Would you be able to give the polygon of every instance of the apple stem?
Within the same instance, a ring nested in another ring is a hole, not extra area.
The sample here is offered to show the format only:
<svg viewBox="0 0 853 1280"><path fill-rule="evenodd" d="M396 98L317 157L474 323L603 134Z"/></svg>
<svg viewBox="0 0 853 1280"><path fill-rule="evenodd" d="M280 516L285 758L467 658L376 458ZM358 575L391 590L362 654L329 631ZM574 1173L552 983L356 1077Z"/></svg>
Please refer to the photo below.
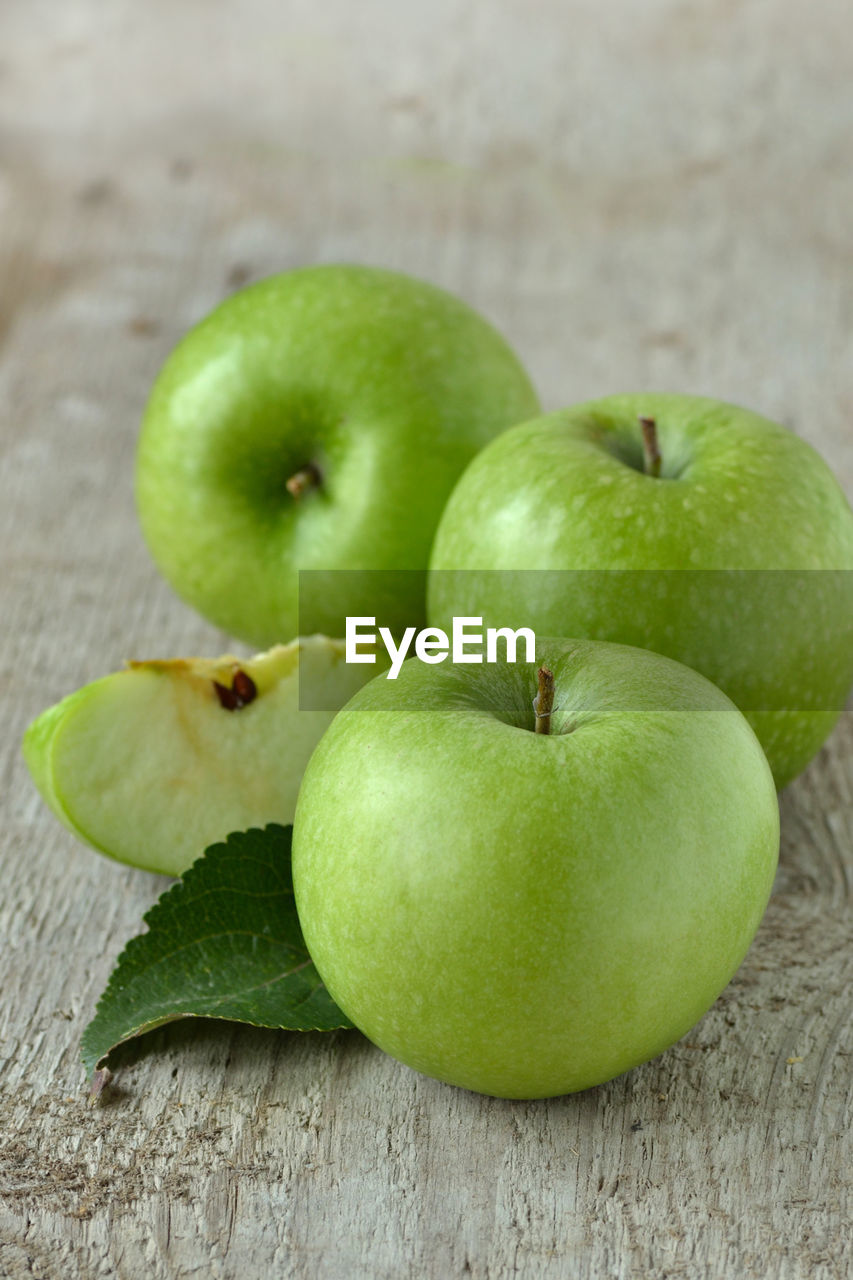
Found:
<svg viewBox="0 0 853 1280"><path fill-rule="evenodd" d="M319 469L312 463L308 463L295 472L286 482L286 489L297 501L306 492L319 487L322 479Z"/></svg>
<svg viewBox="0 0 853 1280"><path fill-rule="evenodd" d="M639 421L642 431L644 455L644 470L645 474L656 478L660 476L661 466L661 457L657 434L656 421L653 417L639 416Z"/></svg>
<svg viewBox="0 0 853 1280"><path fill-rule="evenodd" d="M538 669L538 692L533 704L536 717L535 722L535 734L550 734L551 717L554 700L554 677L552 671L545 667Z"/></svg>
<svg viewBox="0 0 853 1280"><path fill-rule="evenodd" d="M108 1085L112 1075L111 1070L107 1067L102 1067L95 1070L91 1078L89 1100L90 1104L96 1104L104 1089Z"/></svg>

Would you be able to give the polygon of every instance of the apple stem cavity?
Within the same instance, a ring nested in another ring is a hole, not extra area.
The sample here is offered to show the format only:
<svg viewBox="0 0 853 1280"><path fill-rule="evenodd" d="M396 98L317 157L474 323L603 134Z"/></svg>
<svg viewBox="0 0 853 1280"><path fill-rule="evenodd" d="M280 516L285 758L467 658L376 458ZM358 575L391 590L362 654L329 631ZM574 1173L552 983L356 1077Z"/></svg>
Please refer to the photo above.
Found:
<svg viewBox="0 0 853 1280"><path fill-rule="evenodd" d="M307 463L286 480L286 489L297 501L307 492L320 487L323 479L319 470L314 463Z"/></svg>
<svg viewBox="0 0 853 1280"><path fill-rule="evenodd" d="M654 418L640 415L638 419L641 427L643 441L644 459L644 473L655 478L660 476L662 459L659 448L656 423Z"/></svg>
<svg viewBox="0 0 853 1280"><path fill-rule="evenodd" d="M538 692L533 704L536 717L535 722L535 734L550 734L551 721L554 701L554 677L552 671L545 667L538 669Z"/></svg>

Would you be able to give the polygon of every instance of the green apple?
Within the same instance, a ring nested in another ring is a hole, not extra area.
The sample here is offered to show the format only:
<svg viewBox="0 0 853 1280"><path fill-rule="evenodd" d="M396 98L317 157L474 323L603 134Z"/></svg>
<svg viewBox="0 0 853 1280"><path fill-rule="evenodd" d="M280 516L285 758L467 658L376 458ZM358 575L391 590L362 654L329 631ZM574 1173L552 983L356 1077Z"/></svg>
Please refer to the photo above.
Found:
<svg viewBox="0 0 853 1280"><path fill-rule="evenodd" d="M853 681L853 511L821 456L792 432L745 409L703 398L660 394L634 394L594 401L518 425L486 447L465 472L452 494L435 537L428 612L437 627L458 613L481 615L486 626L525 625L540 633L591 637L647 647L690 665L717 683L747 715L761 740L780 788L806 765L830 733Z"/></svg>
<svg viewBox="0 0 853 1280"><path fill-rule="evenodd" d="M424 581L431 542L445 499L467 463L496 433L540 410L527 376L503 338L466 304L432 285L389 271L356 266L330 265L292 271L254 284L231 297L187 334L171 354L153 388L142 426L137 458L136 495L143 532L155 560L177 593L220 627L261 647L308 630L342 636L347 614L379 614L394 631L425 619ZM310 616L298 616L298 569L396 571L370 583L371 599L360 598L357 577L345 574L311 601Z"/></svg>
<svg viewBox="0 0 853 1280"><path fill-rule="evenodd" d="M23 741L24 756L41 795L59 819L80 839L110 857L152 871L179 876L207 847L233 831L272 822L291 823L302 774L313 749L334 716L334 710L299 711L300 672L331 706L339 707L377 671L377 667L345 664L343 643L318 636L301 639L246 660L231 657L138 662L86 686L43 713L30 726Z"/></svg>
<svg viewBox="0 0 853 1280"><path fill-rule="evenodd" d="M709 1007L738 967L757 928L770 893L778 852L778 805L769 766L749 724L725 695L699 674L653 652L591 641L539 640L543 688L537 693L537 663L436 667L409 659L395 682L379 677L360 691L335 718L307 766L294 822L293 871L297 907L309 951L336 1002L371 1040L409 1066L450 1083L497 1096L532 1098L579 1090L606 1080L661 1052L685 1033ZM553 711L543 705L548 671L553 679Z"/></svg>

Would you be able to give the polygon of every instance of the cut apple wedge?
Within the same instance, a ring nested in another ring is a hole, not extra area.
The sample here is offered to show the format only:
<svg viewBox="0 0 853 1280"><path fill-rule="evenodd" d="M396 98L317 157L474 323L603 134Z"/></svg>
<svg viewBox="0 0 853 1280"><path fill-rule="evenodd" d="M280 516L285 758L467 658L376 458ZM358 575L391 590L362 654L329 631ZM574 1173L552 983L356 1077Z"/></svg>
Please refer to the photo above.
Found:
<svg viewBox="0 0 853 1280"><path fill-rule="evenodd" d="M375 665L345 663L344 642L312 635L244 660L230 656L138 662L81 688L39 716L28 728L23 743L23 755L40 793L57 817L81 840L110 857L153 872L180 875L212 844L231 832L272 822L291 823L301 779L311 753L338 709L381 668ZM300 666L312 689L322 689L324 705L336 710L299 710Z"/></svg>

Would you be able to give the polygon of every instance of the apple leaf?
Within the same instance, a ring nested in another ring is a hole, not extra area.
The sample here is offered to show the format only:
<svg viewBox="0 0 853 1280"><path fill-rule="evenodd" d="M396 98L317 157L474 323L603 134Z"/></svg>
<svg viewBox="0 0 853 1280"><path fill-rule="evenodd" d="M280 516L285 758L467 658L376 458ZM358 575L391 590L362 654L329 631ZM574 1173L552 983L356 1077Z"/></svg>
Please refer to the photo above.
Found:
<svg viewBox="0 0 853 1280"><path fill-rule="evenodd" d="M331 1030L352 1025L329 997L305 946L294 902L290 861L292 828L274 824L227 836L226 841L209 847L177 884L169 888L143 918L149 931L130 940L119 959L82 1039L82 1058L89 1073L94 1075L93 1092L97 1092L104 1073L98 1070L115 1046L172 1020L189 1017L219 1018L273 1028L300 1030Z"/></svg>

